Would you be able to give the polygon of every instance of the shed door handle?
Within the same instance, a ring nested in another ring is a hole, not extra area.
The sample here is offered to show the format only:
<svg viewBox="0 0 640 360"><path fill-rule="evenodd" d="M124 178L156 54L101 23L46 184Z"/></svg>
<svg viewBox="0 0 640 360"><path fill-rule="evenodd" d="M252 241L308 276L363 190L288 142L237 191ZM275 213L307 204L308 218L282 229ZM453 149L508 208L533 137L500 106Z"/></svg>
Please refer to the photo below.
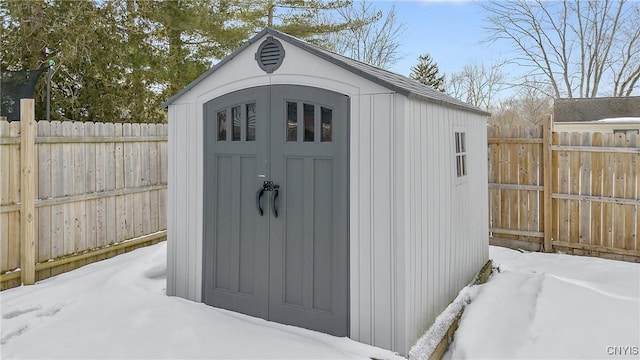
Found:
<svg viewBox="0 0 640 360"><path fill-rule="evenodd" d="M259 212L260 216L263 216L263 210L261 204L261 199L264 193L264 188L261 188L257 191L256 196L256 206Z"/></svg>
<svg viewBox="0 0 640 360"><path fill-rule="evenodd" d="M273 188L271 198L271 209L274 216L276 218L278 217L278 213L277 208L276 201L279 195L279 185L273 185Z"/></svg>

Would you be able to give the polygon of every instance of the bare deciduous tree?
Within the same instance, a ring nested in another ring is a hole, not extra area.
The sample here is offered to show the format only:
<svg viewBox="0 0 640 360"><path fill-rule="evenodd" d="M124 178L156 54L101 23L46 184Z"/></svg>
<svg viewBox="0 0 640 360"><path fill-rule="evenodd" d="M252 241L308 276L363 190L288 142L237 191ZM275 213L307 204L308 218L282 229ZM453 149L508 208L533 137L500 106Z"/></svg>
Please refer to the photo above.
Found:
<svg viewBox="0 0 640 360"><path fill-rule="evenodd" d="M512 44L517 54L513 62L531 68L531 75L544 78L551 87L555 97L594 97L609 91L615 96L627 96L631 95L640 79L640 3L626 0L572 1L553 2L534 0L496 1L492 0L481 4L487 12L487 27L491 41L506 40Z"/></svg>
<svg viewBox="0 0 640 360"><path fill-rule="evenodd" d="M372 1L361 0L354 2L352 6L343 8L337 10L342 22L356 24L351 28L329 36L329 43L333 44L333 51L377 67L386 68L392 65L402 57L399 51L401 37L405 29L404 23L398 21L394 4L386 14L375 8Z"/></svg>
<svg viewBox="0 0 640 360"><path fill-rule="evenodd" d="M553 98L549 94L549 85L545 85L534 79L525 79L524 83L518 86L519 91L509 98L501 100L495 105L490 107L491 116L489 119L489 124L539 125L552 112Z"/></svg>
<svg viewBox="0 0 640 360"><path fill-rule="evenodd" d="M464 65L462 71L446 76L446 92L450 95L471 105L484 109L489 109L496 95L507 87L505 83L505 76L501 70L502 63L497 63L488 67L483 64Z"/></svg>

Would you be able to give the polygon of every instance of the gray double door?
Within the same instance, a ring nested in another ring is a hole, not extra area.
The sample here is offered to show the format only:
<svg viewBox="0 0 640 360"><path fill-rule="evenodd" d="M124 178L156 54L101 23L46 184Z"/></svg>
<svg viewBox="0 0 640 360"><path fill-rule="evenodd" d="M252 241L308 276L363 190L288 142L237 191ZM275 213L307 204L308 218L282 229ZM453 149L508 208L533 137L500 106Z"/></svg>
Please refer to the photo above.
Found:
<svg viewBox="0 0 640 360"><path fill-rule="evenodd" d="M339 336L347 336L349 320L348 269L348 97L322 89L290 85L274 85L245 89L208 101L204 107L204 202L203 301L207 304L286 324L303 327Z"/></svg>

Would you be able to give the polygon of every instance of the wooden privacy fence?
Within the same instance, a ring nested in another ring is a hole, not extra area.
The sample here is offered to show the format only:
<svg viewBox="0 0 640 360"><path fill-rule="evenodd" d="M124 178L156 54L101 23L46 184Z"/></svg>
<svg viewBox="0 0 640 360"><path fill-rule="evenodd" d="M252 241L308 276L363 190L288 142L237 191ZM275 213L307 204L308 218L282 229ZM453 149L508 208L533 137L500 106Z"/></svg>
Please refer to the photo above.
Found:
<svg viewBox="0 0 640 360"><path fill-rule="evenodd" d="M637 235L640 228L640 182L640 143L637 134L589 133L551 133L551 119L541 126L489 126L489 187L490 235L492 244L535 250L557 250L571 253L640 262L640 240Z"/></svg>
<svg viewBox="0 0 640 360"><path fill-rule="evenodd" d="M129 124L31 121L35 136L31 136L24 122L0 122L0 285L3 289L46 278L87 264L166 239L167 126L162 124ZM29 211L30 203L34 210Z"/></svg>

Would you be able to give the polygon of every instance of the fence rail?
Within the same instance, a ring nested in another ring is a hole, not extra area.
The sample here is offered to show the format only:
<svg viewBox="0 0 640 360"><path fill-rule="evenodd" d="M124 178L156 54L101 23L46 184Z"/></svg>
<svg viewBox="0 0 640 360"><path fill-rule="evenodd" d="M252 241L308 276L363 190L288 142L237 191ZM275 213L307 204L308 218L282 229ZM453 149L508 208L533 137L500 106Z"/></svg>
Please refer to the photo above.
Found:
<svg viewBox="0 0 640 360"><path fill-rule="evenodd" d="M640 146L638 134L568 133L548 133L550 139L545 139L545 128L551 129L550 119L544 126L493 126L489 128L489 186L491 243L532 250L559 250L577 254L584 254L640 262L640 240L637 235L640 230Z"/></svg>
<svg viewBox="0 0 640 360"><path fill-rule="evenodd" d="M0 121L0 285L2 289L19 285L26 275L25 271L34 271L36 281L124 251L163 240L166 236L167 126L162 124L129 124L32 121L35 136L25 139L25 123ZM33 205L33 233L22 239L26 228L23 223L29 216L23 216L25 202ZM29 241L33 241L33 261L23 257ZM26 182L21 176L33 176L34 190L25 189ZM23 156L30 143L34 150L33 156ZM32 167L31 175L25 169Z"/></svg>

